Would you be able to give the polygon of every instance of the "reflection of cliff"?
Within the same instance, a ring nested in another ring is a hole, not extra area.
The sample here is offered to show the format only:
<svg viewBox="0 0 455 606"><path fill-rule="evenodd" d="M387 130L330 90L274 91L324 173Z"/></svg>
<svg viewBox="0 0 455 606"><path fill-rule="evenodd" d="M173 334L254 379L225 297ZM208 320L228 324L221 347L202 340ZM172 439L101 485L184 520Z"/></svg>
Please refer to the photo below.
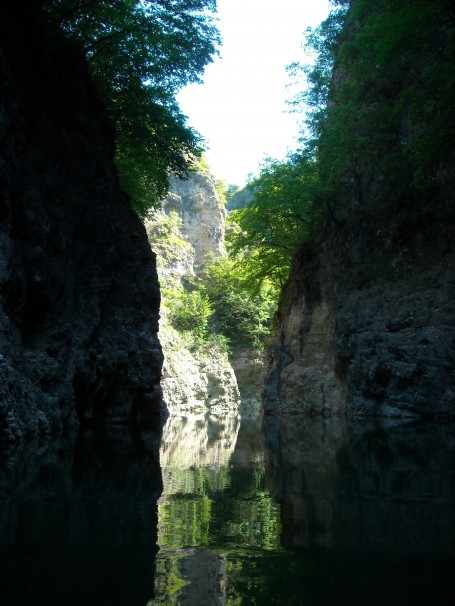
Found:
<svg viewBox="0 0 455 606"><path fill-rule="evenodd" d="M165 476L164 485L164 493L175 492L179 489L168 483L174 475L175 469L184 469L209 467L213 469L227 466L235 446L240 424L240 419L238 415L232 414L221 417L209 416L171 416L164 427L160 453L160 460Z"/></svg>
<svg viewBox="0 0 455 606"><path fill-rule="evenodd" d="M97 436L96 442L88 434L79 437L76 443L55 441L42 448L33 442L9 459L8 466L0 466L0 487L2 498L0 513L0 604L7 606L21 606L27 604L99 606L105 604L143 606L153 595L157 529L157 502L162 486L158 458L159 432L140 437L122 429L117 435Z"/></svg>
<svg viewBox="0 0 455 606"><path fill-rule="evenodd" d="M156 587L157 597L150 604L180 605L185 604L197 606L201 604L219 605L240 603L244 581L251 585L255 564L249 558L258 557L260 561L268 550L279 549L279 509L266 490L262 452L256 420L249 420L241 429L239 416L233 414L221 417L170 417L164 429L160 458L163 468L164 490L159 502L158 541L160 548L157 558ZM245 553L249 553L248 560L251 569L244 569ZM262 576L257 583L262 585Z"/></svg>
<svg viewBox="0 0 455 606"><path fill-rule="evenodd" d="M455 447L450 426L426 424L396 425L385 429L373 422L369 424L336 419L311 418L286 420L266 417L265 422L268 484L272 493L282 504L282 544L293 549L340 548L367 552L439 554L450 553L454 540L453 509L455 490L452 482L453 470L451 466Z"/></svg>

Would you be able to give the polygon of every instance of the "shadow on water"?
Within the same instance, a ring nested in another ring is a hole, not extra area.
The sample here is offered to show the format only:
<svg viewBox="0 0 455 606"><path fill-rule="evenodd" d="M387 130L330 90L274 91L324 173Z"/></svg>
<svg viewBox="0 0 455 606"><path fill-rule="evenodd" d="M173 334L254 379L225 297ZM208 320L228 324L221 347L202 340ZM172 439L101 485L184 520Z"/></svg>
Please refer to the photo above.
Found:
<svg viewBox="0 0 455 606"><path fill-rule="evenodd" d="M286 606L418 606L422 604L451 605L455 548L455 426L429 423L395 423L315 418L241 417L233 415L170 417L162 431L136 432L125 430L100 434L80 432L76 438L29 445L0 460L0 606L46 605L123 606L181 605L192 606L264 606L275 604Z"/></svg>
<svg viewBox="0 0 455 606"><path fill-rule="evenodd" d="M455 550L455 426L429 423L406 423L314 418L286 419L266 417L263 424L268 489L281 507L281 545L296 555L294 563L304 576L296 585L295 595L300 594L303 604L389 605L420 604L450 604L453 597L453 570Z"/></svg>
<svg viewBox="0 0 455 606"><path fill-rule="evenodd" d="M162 485L159 457L160 429L140 433L125 429L120 429L107 433L80 432L77 437L56 440L43 444L33 443L13 452L0 455L0 487L2 496L0 515L0 602L2 606L43 605L118 605L145 606L153 596L157 530L157 500L161 493Z"/></svg>

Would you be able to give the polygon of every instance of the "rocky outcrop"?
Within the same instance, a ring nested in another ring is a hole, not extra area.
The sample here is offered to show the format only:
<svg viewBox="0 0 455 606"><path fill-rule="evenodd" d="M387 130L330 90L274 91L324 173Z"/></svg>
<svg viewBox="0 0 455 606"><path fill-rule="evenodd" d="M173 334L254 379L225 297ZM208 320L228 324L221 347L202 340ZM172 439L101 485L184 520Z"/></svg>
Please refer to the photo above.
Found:
<svg viewBox="0 0 455 606"><path fill-rule="evenodd" d="M422 237L416 239L414 248L396 249L364 263L353 257L352 241L356 239L355 233L349 238L344 238L344 251L337 238L328 239L321 249L310 255L303 251L295 258L288 287L284 293L273 336L269 345L264 396L265 411L386 416L418 416L449 417L454 415L455 391L455 262L446 240L422 242Z"/></svg>
<svg viewBox="0 0 455 606"><path fill-rule="evenodd" d="M143 226L130 208L129 200L120 189L113 164L114 140L102 107L98 101L84 59L63 39L50 37L33 17L34 9L24 14L8 2L2 9L1 30L0 185L2 194L0 219L0 440L16 441L29 434L45 433L67 427L76 427L80 421L119 422L161 413L159 382L162 362L161 348L157 339L159 292L155 263Z"/></svg>
<svg viewBox="0 0 455 606"><path fill-rule="evenodd" d="M209 173L201 169L196 169L189 173L187 179L182 179L175 177L170 177L170 191L163 203L163 208L166 213L176 211L182 220L182 232L194 249L195 254L194 263L196 269L210 252L216 256L226 256L226 251L224 241L226 211L221 203L212 178Z"/></svg>
<svg viewBox="0 0 455 606"><path fill-rule="evenodd" d="M188 173L188 179L171 178L171 191L162 203L164 211L157 211L151 219L144 221L151 242L156 244L158 271L162 285L183 291L185 279L193 278L208 255L217 257L226 255L224 241L225 211L210 174L200 169ZM213 344L189 345L182 334L172 327L166 303L166 288L165 290L160 322L160 338L165 356L161 384L165 401L172 414L203 413L215 414L238 409L240 396L235 374L225 351ZM175 212L179 216L176 222ZM169 220L166 224L166 214Z"/></svg>
<svg viewBox="0 0 455 606"><path fill-rule="evenodd" d="M160 326L161 340L165 356L161 384L164 399L170 413L187 414L187 413L200 414L204 413L219 414L237 410L240 402L240 395L235 373L229 362L227 354L215 346L206 346L191 350L186 346L184 338L167 324L166 320L162 318Z"/></svg>

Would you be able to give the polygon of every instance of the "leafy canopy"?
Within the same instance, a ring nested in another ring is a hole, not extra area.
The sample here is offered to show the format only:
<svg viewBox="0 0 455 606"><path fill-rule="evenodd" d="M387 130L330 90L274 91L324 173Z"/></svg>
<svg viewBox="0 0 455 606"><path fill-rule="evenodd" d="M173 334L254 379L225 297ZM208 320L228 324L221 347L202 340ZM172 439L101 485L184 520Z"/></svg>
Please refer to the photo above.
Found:
<svg viewBox="0 0 455 606"><path fill-rule="evenodd" d="M200 153L200 137L188 126L174 98L179 89L189 83L199 81L205 66L212 60L220 41L213 14L216 10L216 0L89 0L82 2L75 0L54 0L47 3L47 17L83 50L89 62L91 71L115 128L117 148L116 159L122 186L131 195L136 211L143 216L167 194L169 170L181 176L187 171L189 156Z"/></svg>
<svg viewBox="0 0 455 606"><path fill-rule="evenodd" d="M270 162L253 185L253 198L243 210L232 213L232 219L238 224L231 234L231 249L248 274L250 282L256 284L266 277L281 285L286 278L292 254L303 244L318 242L329 218L332 226L341 227L347 222L361 228L371 241L381 243L385 238L398 241L431 217L444 220L454 216L453 206L449 206L444 192L453 176L455 84L455 14L453 3L448 0L376 0L337 0L328 18L316 28L306 32L307 64L294 63L289 69L300 90L292 102L293 110L302 112L305 118L301 134L301 149L283 163Z"/></svg>
<svg viewBox="0 0 455 606"><path fill-rule="evenodd" d="M198 282L198 287L207 296L214 314L210 317L210 327L213 332L222 334L232 346L251 346L259 349L263 349L265 338L269 332L270 322L276 307L278 295L278 289L268 280L263 280L259 288L254 291L251 290L248 277L242 264L236 263L231 257L208 258Z"/></svg>
<svg viewBox="0 0 455 606"><path fill-rule="evenodd" d="M265 281L271 281L277 288L282 287L287 278L292 257L299 244L312 241L317 238L325 215L324 207L316 200L320 190L317 165L312 158L306 155L296 155L285 162L269 161L263 168L260 175L250 186L254 193L253 198L244 209L231 212L230 221L234 223L234 227L228 235L230 253L236 257L239 266L250 283L250 288L258 290Z"/></svg>

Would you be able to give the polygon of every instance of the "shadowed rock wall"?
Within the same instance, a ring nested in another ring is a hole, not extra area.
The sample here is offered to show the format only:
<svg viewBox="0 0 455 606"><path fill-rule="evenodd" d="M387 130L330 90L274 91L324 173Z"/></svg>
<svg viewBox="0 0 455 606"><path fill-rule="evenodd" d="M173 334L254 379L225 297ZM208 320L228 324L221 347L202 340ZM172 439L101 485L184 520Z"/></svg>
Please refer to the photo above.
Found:
<svg viewBox="0 0 455 606"><path fill-rule="evenodd" d="M159 384L162 361L161 347L157 339L159 294L154 255L150 249L143 225L131 210L128 198L120 189L113 162L114 148L113 135L94 90L85 61L64 39L50 36L38 23L33 5L21 13L12 2L2 6L0 33L0 151L0 440L16 441L28 434L46 433L60 428L76 426L81 418L103 422L124 422L140 415L157 414L161 411Z"/></svg>
<svg viewBox="0 0 455 606"><path fill-rule="evenodd" d="M349 246L359 238L359 234L344 233L336 239L328 239L321 249L310 254L303 250L295 257L288 286L284 293L267 355L267 369L264 393L264 409L270 412L341 414L380 416L412 416L449 417L454 414L455 392L455 258L449 243L431 233L420 234L427 242L417 237L401 250L384 250L381 258L363 257Z"/></svg>

